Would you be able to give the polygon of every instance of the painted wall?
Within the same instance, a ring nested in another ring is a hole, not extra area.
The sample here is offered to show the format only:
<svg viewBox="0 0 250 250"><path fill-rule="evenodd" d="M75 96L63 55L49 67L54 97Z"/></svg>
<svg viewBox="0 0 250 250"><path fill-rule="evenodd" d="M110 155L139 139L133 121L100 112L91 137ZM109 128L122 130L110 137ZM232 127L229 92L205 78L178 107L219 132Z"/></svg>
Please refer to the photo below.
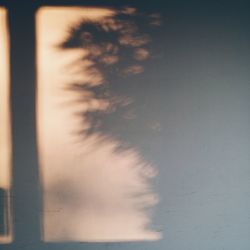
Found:
<svg viewBox="0 0 250 250"><path fill-rule="evenodd" d="M146 106L139 108L139 113L143 115L143 125L139 122L136 126L145 125L147 121L154 121L156 130L150 134L146 127L139 127L136 133L130 126L128 131L123 131L124 137L131 139L141 151L146 160L157 166L158 174L153 185L159 196L159 203L154 210L153 226L162 232L162 239L154 242L112 243L105 243L77 244L73 246L68 243L59 243L55 246L48 245L47 249L106 249L123 250L127 249L140 250L162 249L177 250L181 249L200 250L219 250L223 249L232 250L248 250L250 246L250 219L249 215L250 203L250 160L249 156L250 142L250 53L249 4L243 1L231 3L227 2L189 2L187 3L175 2L156 5L155 9L160 11L162 15L162 22L161 31L154 36L154 42L158 44L154 49L157 57L153 64L149 64L144 76L138 76L137 81L141 87L136 90L137 96ZM150 9L150 4L141 7Z"/></svg>

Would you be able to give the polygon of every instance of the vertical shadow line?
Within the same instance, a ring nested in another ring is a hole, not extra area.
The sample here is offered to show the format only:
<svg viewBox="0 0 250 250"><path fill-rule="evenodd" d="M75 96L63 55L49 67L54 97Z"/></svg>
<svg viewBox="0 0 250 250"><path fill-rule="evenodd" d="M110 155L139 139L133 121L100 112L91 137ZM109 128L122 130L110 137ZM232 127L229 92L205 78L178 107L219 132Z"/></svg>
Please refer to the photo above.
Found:
<svg viewBox="0 0 250 250"><path fill-rule="evenodd" d="M14 242L20 244L25 244L28 242L40 242L40 219L41 203L37 153L36 132L36 115L35 98L36 88L35 84L36 80L35 68L35 18L34 20L35 9L29 1L22 1L22 4L13 1L9 8L10 45L10 60L11 64L10 68L11 80L11 109L12 131L12 150L13 154L12 158L13 170L13 188L12 192L13 196L14 230Z"/></svg>

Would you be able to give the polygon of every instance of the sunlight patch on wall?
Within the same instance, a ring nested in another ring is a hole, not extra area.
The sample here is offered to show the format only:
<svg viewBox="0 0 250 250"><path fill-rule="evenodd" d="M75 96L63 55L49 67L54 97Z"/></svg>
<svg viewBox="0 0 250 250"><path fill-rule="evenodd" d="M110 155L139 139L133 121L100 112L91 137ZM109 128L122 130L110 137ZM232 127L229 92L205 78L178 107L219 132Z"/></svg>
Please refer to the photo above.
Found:
<svg viewBox="0 0 250 250"><path fill-rule="evenodd" d="M160 234L151 228L151 209L157 202L157 198L152 189L150 181L156 174L156 170L144 160L139 151L132 147L125 147L123 141L101 130L99 126L102 121L98 116L113 113L120 108L129 108L134 101L128 96L117 95L107 82L121 79L129 81L129 75L141 74L145 70L141 62L150 58L150 53L146 47L150 40L148 36L140 33L130 20L138 12L132 8L116 9L106 8L44 7L39 10L36 17L37 39L38 90L37 101L37 112L39 160L43 189L43 232L45 241L77 241L98 242L121 241L156 240L160 238ZM131 60L126 59L122 61L122 55L126 54L131 52ZM133 119L134 115L128 112L126 117ZM117 72L118 76L113 76L113 72Z"/></svg>
<svg viewBox="0 0 250 250"><path fill-rule="evenodd" d="M11 147L10 124L10 117L9 94L9 45L8 41L7 20L7 12L4 8L0 8L0 243L10 243L12 240L12 228L10 191L11 187Z"/></svg>

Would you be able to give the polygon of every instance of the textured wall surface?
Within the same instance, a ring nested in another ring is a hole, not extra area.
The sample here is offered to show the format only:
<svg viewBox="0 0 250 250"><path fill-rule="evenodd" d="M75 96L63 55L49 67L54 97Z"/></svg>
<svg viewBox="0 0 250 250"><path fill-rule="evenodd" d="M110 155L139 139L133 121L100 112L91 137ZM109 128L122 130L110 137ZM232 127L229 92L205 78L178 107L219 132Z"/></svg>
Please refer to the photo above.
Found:
<svg viewBox="0 0 250 250"><path fill-rule="evenodd" d="M114 133L120 134L121 138L132 142L141 153L145 160L157 168L158 173L153 182L154 191L159 195L159 202L153 211L152 227L162 232L161 240L149 242L85 243L81 244L59 243L44 245L36 245L36 249L45 249L136 250L201 250L248 250L250 246L250 156L250 53L249 4L245 1L185 1L180 1L159 3L146 1L146 4L137 4L138 8L160 12L162 17L160 31L153 34L153 40L157 47L152 47L155 57L152 64L146 63L144 74L136 76L136 85L129 90L143 105L137 105L137 122L126 124L126 129L121 132L118 128ZM111 122L107 120L107 129L110 122L115 123L112 116ZM30 249L24 243L23 249Z"/></svg>

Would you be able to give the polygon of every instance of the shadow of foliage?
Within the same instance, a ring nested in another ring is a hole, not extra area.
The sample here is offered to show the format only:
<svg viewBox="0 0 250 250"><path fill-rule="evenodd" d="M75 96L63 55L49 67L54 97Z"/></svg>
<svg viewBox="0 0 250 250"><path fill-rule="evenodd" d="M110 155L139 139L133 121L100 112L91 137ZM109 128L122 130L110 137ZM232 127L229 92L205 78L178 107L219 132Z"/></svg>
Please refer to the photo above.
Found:
<svg viewBox="0 0 250 250"><path fill-rule="evenodd" d="M88 128L78 131L79 135L88 136L97 133L104 135L110 136L120 141L121 149L133 146L138 147L141 151L148 142L152 140L159 131L160 126L154 112L151 108L154 101L150 96L154 89L154 83L149 81L150 69L157 59L154 54L154 50L158 45L153 43L153 38L157 33L159 36L159 27L161 24L161 16L157 13L142 13L133 8L125 8L115 9L115 14L100 21L84 20L76 26L71 28L67 37L60 45L60 49L82 49L87 53L82 59L83 62L88 62L88 66L84 66L84 71L91 76L90 81L76 82L70 84L67 90L83 93L83 97L81 102L87 101L84 96L84 93L89 93L92 99L98 101L104 101L108 103L108 107L103 109L91 109L76 114L89 124ZM97 82L91 81L98 75L100 80Z"/></svg>

